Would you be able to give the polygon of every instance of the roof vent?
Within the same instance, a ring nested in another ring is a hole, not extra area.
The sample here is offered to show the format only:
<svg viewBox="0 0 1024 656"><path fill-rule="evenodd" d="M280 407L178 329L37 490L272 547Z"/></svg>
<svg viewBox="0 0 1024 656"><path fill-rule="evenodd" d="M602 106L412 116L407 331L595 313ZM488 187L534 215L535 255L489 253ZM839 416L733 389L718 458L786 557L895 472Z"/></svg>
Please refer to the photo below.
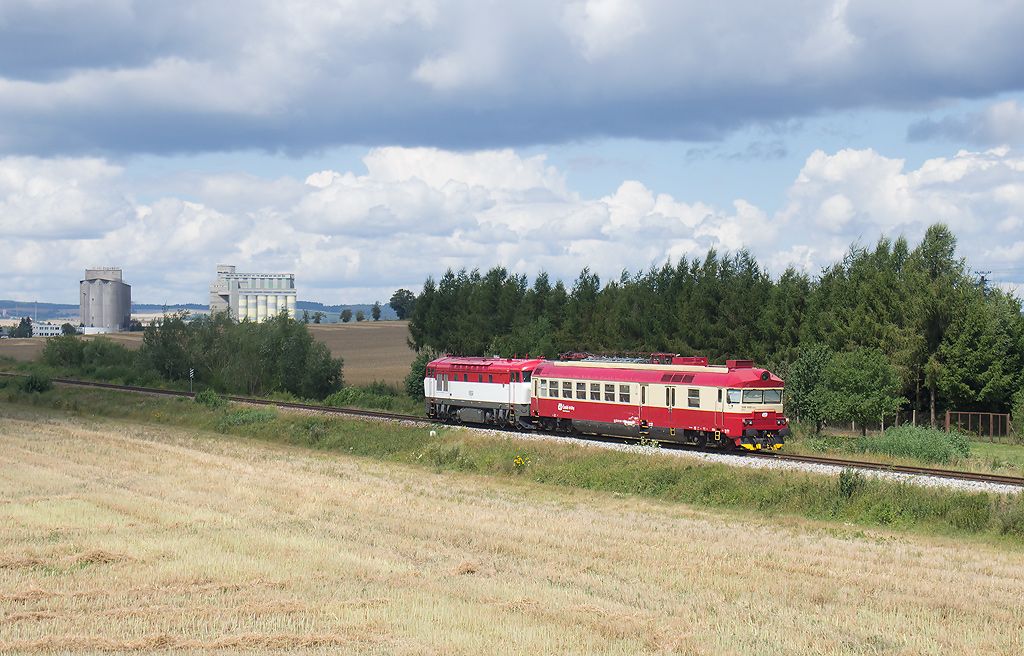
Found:
<svg viewBox="0 0 1024 656"><path fill-rule="evenodd" d="M753 368L754 364L752 360L727 360L726 365L728 369L746 369Z"/></svg>

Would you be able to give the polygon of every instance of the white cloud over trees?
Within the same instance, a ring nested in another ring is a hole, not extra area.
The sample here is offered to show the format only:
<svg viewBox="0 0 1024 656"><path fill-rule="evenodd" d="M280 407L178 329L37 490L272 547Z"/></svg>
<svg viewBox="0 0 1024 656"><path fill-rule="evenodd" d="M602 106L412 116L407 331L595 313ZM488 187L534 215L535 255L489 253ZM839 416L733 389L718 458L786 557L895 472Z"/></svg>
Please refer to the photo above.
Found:
<svg viewBox="0 0 1024 656"><path fill-rule="evenodd" d="M723 208L695 199L676 199L635 180L625 180L610 194L589 199L568 187L565 175L541 156L523 157L511 150L458 153L430 148L372 148L363 159L367 171L314 171L304 180L285 178L270 180L247 174L211 176L185 194L175 193L171 181L164 196L152 202L137 202L131 183L119 168L97 158L0 158L0 259L7 263L8 285L22 299L73 300L76 282L85 266L121 265L138 301L202 301L216 263L234 263L245 269L294 271L303 297L327 301L363 301L387 297L397 287L417 288L428 275L438 276L447 268L503 266L533 276L539 269L570 280L586 265L606 278L685 257L700 257L709 249L751 249L775 275L791 264L812 271L841 257L852 242L869 244L883 234L918 239L930 222L945 221L961 239L961 252L975 268L1007 272L1002 279L1024 280L1018 261L1024 249L1024 157L1004 147L928 160L916 169L869 149L812 153L788 189L782 208L761 208L740 198Z"/></svg>

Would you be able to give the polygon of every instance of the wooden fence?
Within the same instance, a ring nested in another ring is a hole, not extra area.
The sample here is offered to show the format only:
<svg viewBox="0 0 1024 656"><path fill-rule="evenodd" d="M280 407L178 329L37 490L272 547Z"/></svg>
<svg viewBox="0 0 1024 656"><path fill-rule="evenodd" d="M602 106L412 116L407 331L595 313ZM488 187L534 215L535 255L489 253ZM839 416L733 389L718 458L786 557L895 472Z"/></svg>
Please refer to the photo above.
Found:
<svg viewBox="0 0 1024 656"><path fill-rule="evenodd" d="M1014 434L1010 415L1006 413L970 412L950 410L946 412L945 421L945 428L947 432L954 428L983 440L993 442L1019 442L1018 436Z"/></svg>

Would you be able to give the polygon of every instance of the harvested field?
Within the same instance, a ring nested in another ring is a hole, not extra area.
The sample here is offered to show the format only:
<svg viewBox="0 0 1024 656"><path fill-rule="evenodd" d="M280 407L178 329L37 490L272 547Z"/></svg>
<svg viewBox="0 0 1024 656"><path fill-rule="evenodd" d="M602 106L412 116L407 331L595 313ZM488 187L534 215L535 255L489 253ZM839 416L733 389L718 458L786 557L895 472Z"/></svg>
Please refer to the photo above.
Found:
<svg viewBox="0 0 1024 656"><path fill-rule="evenodd" d="M408 321L382 321L344 324L310 324L309 328L314 338L326 344L333 355L344 359L344 374L347 384L363 385L378 381L401 385L408 372L416 354L407 346L408 330ZM33 338L0 340L0 357L10 357L19 362L34 361L40 356L46 338ZM133 349L141 347L142 333L115 333L102 336ZM92 335L83 339L93 339Z"/></svg>
<svg viewBox="0 0 1024 656"><path fill-rule="evenodd" d="M313 337L326 344L334 355L344 358L344 376L347 384L364 385L376 381L401 385L409 371L416 354L408 346L408 321L382 321L341 324L309 324Z"/></svg>
<svg viewBox="0 0 1024 656"><path fill-rule="evenodd" d="M431 474L421 469L250 442L171 428L60 417L0 404L0 637L0 652L210 651L424 654L539 653L830 654L1020 653L1024 646L1024 552L980 541L965 545L948 539L900 536L795 520L768 520L746 513L708 513L679 505L460 474Z"/></svg>

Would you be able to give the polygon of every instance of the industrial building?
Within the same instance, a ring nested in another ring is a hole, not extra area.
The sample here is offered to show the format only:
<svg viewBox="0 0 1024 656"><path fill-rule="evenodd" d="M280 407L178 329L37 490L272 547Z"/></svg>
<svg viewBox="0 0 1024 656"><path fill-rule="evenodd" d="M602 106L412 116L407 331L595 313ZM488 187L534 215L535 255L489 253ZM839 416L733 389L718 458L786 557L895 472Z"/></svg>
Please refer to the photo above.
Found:
<svg viewBox="0 0 1024 656"><path fill-rule="evenodd" d="M47 337L58 336L62 334L62 324L57 324L49 322L32 322L32 337Z"/></svg>
<svg viewBox="0 0 1024 656"><path fill-rule="evenodd" d="M273 317L283 311L291 317L295 317L296 290L293 273L244 273L236 272L236 267L231 265L217 265L217 279L211 284L209 306L211 312L229 312L232 318L257 322Z"/></svg>
<svg viewBox="0 0 1024 656"><path fill-rule="evenodd" d="M128 330L131 312L131 287L122 281L122 272L120 268L107 267L87 269L83 280L80 281L80 311L81 323L89 327L103 328L111 332Z"/></svg>

